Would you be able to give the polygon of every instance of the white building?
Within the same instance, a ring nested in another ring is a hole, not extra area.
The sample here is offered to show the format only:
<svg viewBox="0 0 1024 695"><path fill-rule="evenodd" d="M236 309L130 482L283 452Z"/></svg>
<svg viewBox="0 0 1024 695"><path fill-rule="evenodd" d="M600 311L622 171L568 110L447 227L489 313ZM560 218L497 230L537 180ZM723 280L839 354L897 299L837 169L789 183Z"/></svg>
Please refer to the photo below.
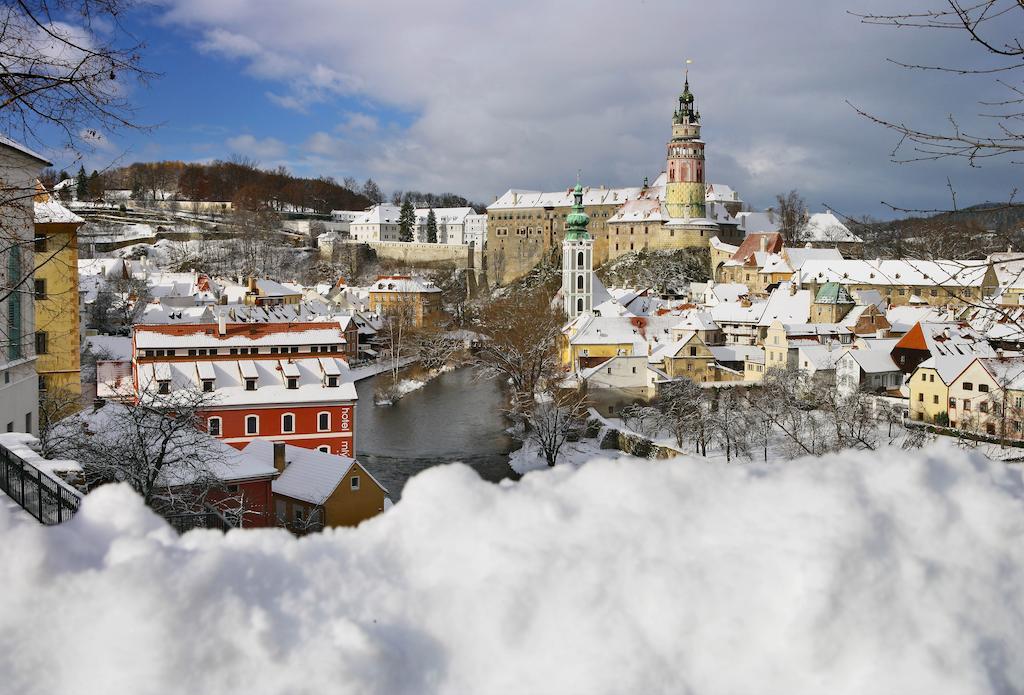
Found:
<svg viewBox="0 0 1024 695"><path fill-rule="evenodd" d="M464 244L474 243L476 248L480 249L485 246L487 238L487 214L467 214L464 235Z"/></svg>
<svg viewBox="0 0 1024 695"><path fill-rule="evenodd" d="M394 205L386 204L379 204L352 220L350 224L350 237L354 240L363 242L380 241L399 241L399 222L400 208Z"/></svg>
<svg viewBox="0 0 1024 695"><path fill-rule="evenodd" d="M0 178L3 182L3 199L0 203L0 255L0 313L0 425L1 431L34 433L38 431L37 415L39 403L38 376L36 372L34 286L31 275L34 264L34 215L33 198L36 180L42 168L51 163L29 149L0 135Z"/></svg>
<svg viewBox="0 0 1024 695"><path fill-rule="evenodd" d="M434 208L437 231L437 243L458 244L464 244L466 218L476 212L470 207L456 207L454 208ZM427 219L431 208L415 208L417 230L414 237L416 241L427 242Z"/></svg>

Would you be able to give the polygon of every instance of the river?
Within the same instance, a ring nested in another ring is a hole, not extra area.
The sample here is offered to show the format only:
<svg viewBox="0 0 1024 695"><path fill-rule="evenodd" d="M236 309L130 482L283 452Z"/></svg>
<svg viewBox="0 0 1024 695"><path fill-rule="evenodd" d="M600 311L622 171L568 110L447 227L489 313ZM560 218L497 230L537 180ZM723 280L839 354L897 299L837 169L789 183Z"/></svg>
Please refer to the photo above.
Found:
<svg viewBox="0 0 1024 695"><path fill-rule="evenodd" d="M472 369L464 368L443 374L420 389L406 395L392 406L374 406L373 393L378 384L391 378L386 373L357 382L356 446L358 459L389 491L391 499L397 501L407 480L424 469L444 463L461 462L471 466L483 479L494 482L516 477L508 464L508 453L516 447L516 441L504 431L508 424L501 412L506 400L497 382L477 377Z"/></svg>

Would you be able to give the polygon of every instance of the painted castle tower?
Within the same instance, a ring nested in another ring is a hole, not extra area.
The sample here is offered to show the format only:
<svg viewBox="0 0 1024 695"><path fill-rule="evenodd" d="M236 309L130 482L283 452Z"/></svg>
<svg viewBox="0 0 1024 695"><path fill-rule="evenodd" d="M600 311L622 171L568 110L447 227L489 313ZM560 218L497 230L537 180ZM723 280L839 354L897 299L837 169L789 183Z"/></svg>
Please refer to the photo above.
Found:
<svg viewBox="0 0 1024 695"><path fill-rule="evenodd" d="M700 115L695 106L693 95L690 91L687 73L683 91L680 95L678 108L673 114L672 137L667 147L667 180L665 204L671 218L704 218L706 200L704 143L700 138Z"/></svg>
<svg viewBox="0 0 1024 695"><path fill-rule="evenodd" d="M563 242L562 277L562 295L566 314L570 321L585 312L591 311L593 307L593 253L594 241L586 229L590 218L585 214L582 201L583 197L583 188L578 182L573 191L574 203L565 221L566 230Z"/></svg>

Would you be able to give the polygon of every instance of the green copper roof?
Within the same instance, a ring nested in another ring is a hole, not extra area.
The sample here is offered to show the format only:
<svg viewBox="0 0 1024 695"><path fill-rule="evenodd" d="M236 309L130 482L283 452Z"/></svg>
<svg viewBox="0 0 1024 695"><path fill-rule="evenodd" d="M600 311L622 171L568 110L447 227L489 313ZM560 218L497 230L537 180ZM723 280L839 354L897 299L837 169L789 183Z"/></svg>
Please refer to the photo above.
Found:
<svg viewBox="0 0 1024 695"><path fill-rule="evenodd" d="M828 282L821 286L815 298L815 303L822 304L854 304L854 301L846 288L839 283L833 282Z"/></svg>
<svg viewBox="0 0 1024 695"><path fill-rule="evenodd" d="M575 201L573 205L572 210L567 216L565 221L566 227L565 239L570 240L589 239L590 237L587 231L587 226L589 222L589 217L585 214L582 201L583 197L583 187L578 182L573 191Z"/></svg>
<svg viewBox="0 0 1024 695"><path fill-rule="evenodd" d="M674 113L674 123L695 123L700 121L700 114L694 107L695 98L690 90L687 77L684 82L684 88L679 97L679 107Z"/></svg>

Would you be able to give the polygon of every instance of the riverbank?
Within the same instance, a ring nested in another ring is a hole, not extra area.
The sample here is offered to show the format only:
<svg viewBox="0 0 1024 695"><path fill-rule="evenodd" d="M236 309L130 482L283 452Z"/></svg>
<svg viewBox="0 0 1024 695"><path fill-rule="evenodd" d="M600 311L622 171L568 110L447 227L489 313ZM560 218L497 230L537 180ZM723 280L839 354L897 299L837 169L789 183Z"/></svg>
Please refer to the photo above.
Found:
<svg viewBox="0 0 1024 695"><path fill-rule="evenodd" d="M388 361L379 361L372 364L350 369L349 373L353 382L357 382L369 378L376 376L379 374L390 371L392 364ZM407 358L400 361L400 369L404 369L416 361L412 358Z"/></svg>

